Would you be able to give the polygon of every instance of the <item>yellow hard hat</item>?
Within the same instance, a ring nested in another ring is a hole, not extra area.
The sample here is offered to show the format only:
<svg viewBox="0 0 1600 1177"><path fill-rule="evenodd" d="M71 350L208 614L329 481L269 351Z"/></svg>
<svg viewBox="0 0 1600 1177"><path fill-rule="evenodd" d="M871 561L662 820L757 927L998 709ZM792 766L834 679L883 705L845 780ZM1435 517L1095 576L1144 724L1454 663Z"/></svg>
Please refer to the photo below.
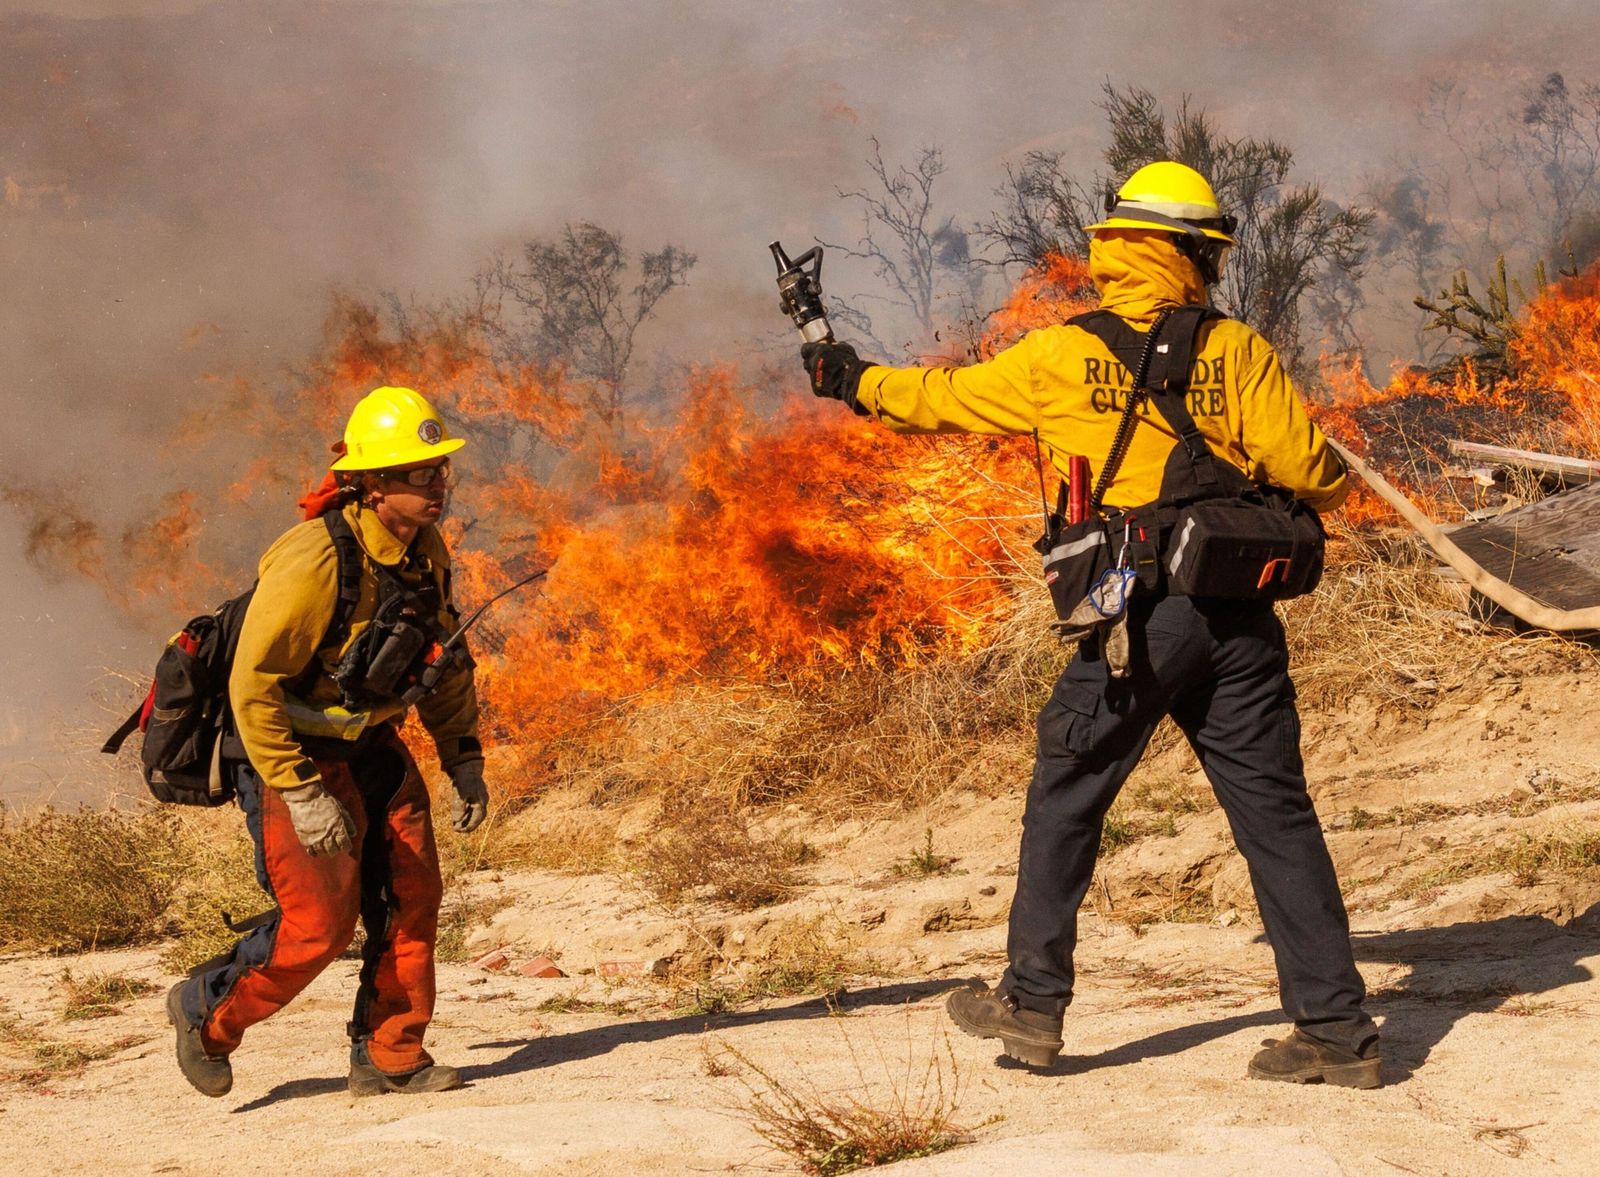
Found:
<svg viewBox="0 0 1600 1177"><path fill-rule="evenodd" d="M464 439L452 438L434 407L416 391L402 387L386 386L377 388L362 398L351 413L344 434L346 453L332 464L331 469L338 471L380 470L426 461L453 453L465 444Z"/></svg>
<svg viewBox="0 0 1600 1177"><path fill-rule="evenodd" d="M1105 220L1085 227L1087 231L1106 229L1165 230L1193 237L1202 236L1231 245L1235 244L1235 218L1222 214L1214 190L1204 176L1193 169L1174 161L1161 161L1139 168L1114 195L1106 194Z"/></svg>

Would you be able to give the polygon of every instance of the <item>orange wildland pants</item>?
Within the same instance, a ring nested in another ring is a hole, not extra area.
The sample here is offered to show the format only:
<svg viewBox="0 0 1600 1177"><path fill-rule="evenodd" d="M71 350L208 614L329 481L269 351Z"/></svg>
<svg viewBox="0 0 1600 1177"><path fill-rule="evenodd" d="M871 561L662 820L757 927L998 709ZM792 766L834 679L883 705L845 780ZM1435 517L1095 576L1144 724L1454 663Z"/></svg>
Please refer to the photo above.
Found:
<svg viewBox="0 0 1600 1177"><path fill-rule="evenodd" d="M344 805L356 826L352 851L312 858L300 844L283 800L244 763L234 769L240 804L255 842L258 880L276 901L280 914L240 940L227 964L199 975L184 1004L199 1025L205 1050L223 1056L237 1048L246 1029L286 1005L350 945L359 916L364 918L368 937L355 1013L348 1029L354 1041L366 1040L371 1062L381 1070L398 1074L420 1069L432 1061L422 1044L435 1004L434 951L442 889L426 787L405 745L389 729L370 737L374 745L349 761L316 759L324 787Z"/></svg>

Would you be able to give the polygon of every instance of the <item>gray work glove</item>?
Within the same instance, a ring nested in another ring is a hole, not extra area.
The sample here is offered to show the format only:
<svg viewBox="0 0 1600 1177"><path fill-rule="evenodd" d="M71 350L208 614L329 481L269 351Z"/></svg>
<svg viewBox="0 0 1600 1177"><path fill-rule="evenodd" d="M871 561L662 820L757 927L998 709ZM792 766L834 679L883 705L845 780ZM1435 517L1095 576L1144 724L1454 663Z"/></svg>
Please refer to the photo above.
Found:
<svg viewBox="0 0 1600 1177"><path fill-rule="evenodd" d="M483 760L470 760L458 764L448 771L455 793L451 808L452 828L457 832L470 833L480 825L487 815L489 799L483 776L484 764Z"/></svg>
<svg viewBox="0 0 1600 1177"><path fill-rule="evenodd" d="M280 795L288 808L290 818L298 839L309 855L315 857L349 850L353 844L354 824L344 806L317 781L296 788L280 790Z"/></svg>

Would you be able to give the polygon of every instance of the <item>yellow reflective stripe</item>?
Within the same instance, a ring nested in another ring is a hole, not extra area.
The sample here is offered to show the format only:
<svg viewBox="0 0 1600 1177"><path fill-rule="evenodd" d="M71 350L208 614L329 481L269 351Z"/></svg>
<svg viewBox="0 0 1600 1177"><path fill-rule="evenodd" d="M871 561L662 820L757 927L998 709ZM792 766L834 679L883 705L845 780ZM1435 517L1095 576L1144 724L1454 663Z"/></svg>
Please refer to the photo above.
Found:
<svg viewBox="0 0 1600 1177"><path fill-rule="evenodd" d="M371 721L371 713L367 711L352 712L342 706L316 707L291 695L284 694L285 708L292 731L298 734L353 741L360 737Z"/></svg>

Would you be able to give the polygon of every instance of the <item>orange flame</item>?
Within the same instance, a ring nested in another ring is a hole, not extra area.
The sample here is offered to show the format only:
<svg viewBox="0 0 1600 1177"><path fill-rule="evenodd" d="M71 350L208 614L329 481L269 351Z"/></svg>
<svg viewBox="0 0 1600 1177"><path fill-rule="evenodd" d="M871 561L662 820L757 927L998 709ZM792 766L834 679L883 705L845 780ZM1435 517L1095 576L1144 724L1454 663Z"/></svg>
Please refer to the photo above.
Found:
<svg viewBox="0 0 1600 1177"><path fill-rule="evenodd" d="M1525 308L1506 352L1509 375L1487 376L1468 358L1445 374L1409 367L1398 370L1382 389L1371 385L1355 366L1324 362L1323 376L1332 400L1312 404L1312 414L1324 431L1365 456L1377 458L1379 466L1437 518L1479 505L1458 496L1476 489L1441 478L1455 463L1447 444L1454 437L1514 447L1595 455L1600 449L1600 268L1597 264L1580 276L1546 288ZM1393 520L1391 511L1363 487L1357 487L1342 516L1346 526Z"/></svg>
<svg viewBox="0 0 1600 1177"><path fill-rule="evenodd" d="M762 415L753 406L771 400L777 378L742 379L726 366L692 371L681 407L671 422L606 429L583 412L589 393L562 372L506 367L472 322L439 317L396 337L361 305L341 299L330 319L326 348L291 398L275 398L245 381L219 381L217 404L193 420L187 441L250 421L253 453L233 494L283 489L285 506L321 473L305 438L333 440L351 403L377 383L424 388L471 439L450 531L460 601L470 607L540 565L551 569L541 588L506 599L474 634L491 737L524 749L523 764L537 764L548 741L640 697L660 696L687 682L801 680L865 664L902 665L977 649L1011 605L1026 542L1037 531L1039 506L1029 439L903 438L795 391L800 378L782 379L779 411ZM1468 364L1447 382L1407 369L1378 389L1349 366L1326 372L1331 395L1314 413L1327 432L1370 455L1423 455L1437 467L1445 436L1480 427L1503 443L1506 428L1556 416L1575 439L1600 433L1600 284L1594 274L1551 290L1529 308L1514 358L1523 379L1485 381ZM1058 323L1093 304L1084 262L1056 257L1023 280L991 321L978 350L990 356L1032 328ZM176 496L146 547L124 547L128 559L155 566L161 552L191 548L198 521L194 497ZM91 526L73 524L37 537L70 551L86 574L103 576L105 544ZM1379 517L1375 504L1356 502L1354 521Z"/></svg>
<svg viewBox="0 0 1600 1177"><path fill-rule="evenodd" d="M1543 291L1526 310L1522 328L1510 343L1510 357L1530 382L1559 392L1564 402L1561 421L1568 444L1587 457L1600 456L1600 262L1595 262L1576 278L1567 278Z"/></svg>

